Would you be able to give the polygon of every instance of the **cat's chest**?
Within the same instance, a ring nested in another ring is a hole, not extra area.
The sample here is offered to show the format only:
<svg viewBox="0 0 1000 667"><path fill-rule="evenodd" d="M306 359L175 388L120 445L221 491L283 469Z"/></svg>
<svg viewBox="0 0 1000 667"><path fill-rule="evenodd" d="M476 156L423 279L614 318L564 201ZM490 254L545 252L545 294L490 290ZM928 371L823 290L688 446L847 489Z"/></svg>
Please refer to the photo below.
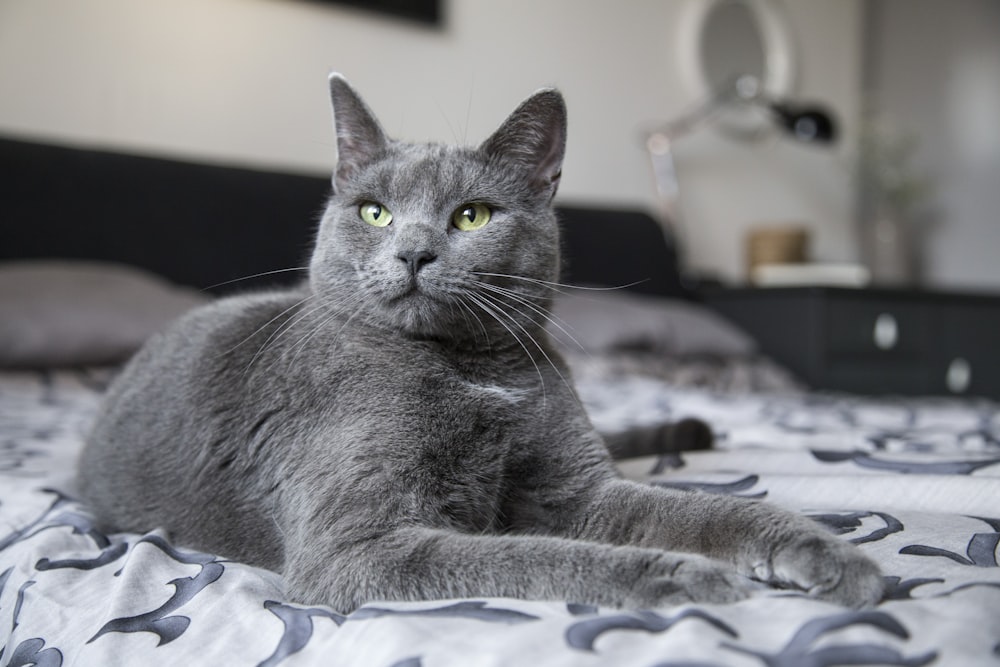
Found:
<svg viewBox="0 0 1000 667"><path fill-rule="evenodd" d="M336 372L338 384L371 397L382 397L399 405L412 405L416 408L435 406L440 409L450 406L461 411L503 412L539 400L544 391L543 377L531 363L515 358L494 358L489 355L457 355L430 345L388 343L381 345L348 346L342 351Z"/></svg>
<svg viewBox="0 0 1000 667"><path fill-rule="evenodd" d="M434 459L439 462L452 461L457 468L469 466L490 467L505 459L515 444L538 437L545 429L546 413L545 402L553 400L533 366L528 370L520 369L520 361L456 356L422 345L403 346L387 344L380 349L367 346L349 352L339 370L336 395L331 397L341 418L362 426L365 430L407 445L397 453L400 458Z"/></svg>
<svg viewBox="0 0 1000 667"><path fill-rule="evenodd" d="M349 372L352 380L341 384L340 414L351 423L351 440L366 442L364 452L352 452L369 460L375 459L384 483L418 504L422 515L438 516L445 523L471 530L491 530L500 519L499 509L511 482L510 471L516 467L524 445L539 436L537 388L510 368L495 369L488 363L463 363L434 354L397 353L385 348L378 354L357 354Z"/></svg>
<svg viewBox="0 0 1000 667"><path fill-rule="evenodd" d="M578 405L558 376L519 359L449 355L430 346L404 346L385 341L378 345L366 342L342 347L335 362L316 371L319 385L313 396L323 396L321 412L310 415L309 422L320 425L322 446L330 448L344 488L378 488L385 497L405 498L421 516L433 516L452 526L478 531L497 529L503 521L502 506L526 477L541 475L538 452L553 446L568 430L568 407Z"/></svg>
<svg viewBox="0 0 1000 667"><path fill-rule="evenodd" d="M533 396L534 392L529 388L505 385L497 382L487 381L480 381L476 379L462 379L456 387L471 397L473 401L488 406L496 404L502 409L529 401Z"/></svg>

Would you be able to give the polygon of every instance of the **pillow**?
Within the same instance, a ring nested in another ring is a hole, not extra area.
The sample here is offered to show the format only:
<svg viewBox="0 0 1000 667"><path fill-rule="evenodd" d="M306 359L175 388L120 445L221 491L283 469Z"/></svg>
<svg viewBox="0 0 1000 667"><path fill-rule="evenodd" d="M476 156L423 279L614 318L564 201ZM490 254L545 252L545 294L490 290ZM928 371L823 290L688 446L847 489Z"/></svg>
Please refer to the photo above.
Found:
<svg viewBox="0 0 1000 667"><path fill-rule="evenodd" d="M719 315L703 306L685 301L628 293L622 290L579 289L557 295L553 305L554 319L566 332L551 322L548 330L556 340L567 346L577 347L577 343L590 352L629 349L647 350L675 356L748 356L756 353L756 345L751 337Z"/></svg>
<svg viewBox="0 0 1000 667"><path fill-rule="evenodd" d="M0 263L0 368L31 368L109 364L125 360L152 334L189 309L208 301L208 297L193 289L180 288L153 274L123 265L81 261L26 261Z"/></svg>

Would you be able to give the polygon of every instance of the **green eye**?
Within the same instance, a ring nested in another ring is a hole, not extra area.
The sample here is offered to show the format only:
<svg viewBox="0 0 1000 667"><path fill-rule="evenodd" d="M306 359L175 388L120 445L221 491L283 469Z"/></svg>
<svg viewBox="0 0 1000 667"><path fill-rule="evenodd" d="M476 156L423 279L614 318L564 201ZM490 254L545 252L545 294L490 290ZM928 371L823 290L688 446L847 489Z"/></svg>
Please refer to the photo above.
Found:
<svg viewBox="0 0 1000 667"><path fill-rule="evenodd" d="M458 208L452 216L452 221L455 227L462 231L470 231L479 229L488 223L491 217L491 212L490 208L483 204L477 203L469 203Z"/></svg>
<svg viewBox="0 0 1000 667"><path fill-rule="evenodd" d="M359 209L359 214L362 220L368 224L377 227L384 227L390 224L392 220L392 215L387 208L376 202L369 201L363 203Z"/></svg>

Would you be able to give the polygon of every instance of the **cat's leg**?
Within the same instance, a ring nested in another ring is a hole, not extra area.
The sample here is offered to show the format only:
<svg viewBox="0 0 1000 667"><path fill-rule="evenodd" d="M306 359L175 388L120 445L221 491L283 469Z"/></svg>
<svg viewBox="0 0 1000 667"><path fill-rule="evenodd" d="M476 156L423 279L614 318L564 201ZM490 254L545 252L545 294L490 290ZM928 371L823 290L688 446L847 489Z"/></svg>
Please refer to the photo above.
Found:
<svg viewBox="0 0 1000 667"><path fill-rule="evenodd" d="M434 528L407 527L348 545L342 536L311 535L300 544L287 545L285 575L289 595L296 601L311 604L329 604L343 613L374 600L421 600L476 597L512 597L524 599L562 600L616 607L645 608L687 602L731 602L747 597L750 583L722 564L694 554L667 553L662 550L575 541L557 537L512 535L475 535Z"/></svg>
<svg viewBox="0 0 1000 667"><path fill-rule="evenodd" d="M859 607L878 603L883 593L883 581L878 567L856 547L834 536L811 520L768 504L747 499L658 488L621 480L612 480L595 487L582 505L575 508L576 517L567 516L567 534L582 539L699 553L733 563L740 574L775 585L793 587L844 605Z"/></svg>

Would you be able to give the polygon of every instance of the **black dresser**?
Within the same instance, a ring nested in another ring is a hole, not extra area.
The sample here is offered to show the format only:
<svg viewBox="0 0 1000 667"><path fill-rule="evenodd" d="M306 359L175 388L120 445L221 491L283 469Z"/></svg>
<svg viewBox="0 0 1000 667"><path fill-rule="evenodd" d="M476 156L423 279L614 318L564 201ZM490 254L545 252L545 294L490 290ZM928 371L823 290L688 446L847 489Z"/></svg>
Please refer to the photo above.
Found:
<svg viewBox="0 0 1000 667"><path fill-rule="evenodd" d="M986 294L913 290L836 288L828 287L710 289L703 292L704 302L756 338L763 352L790 369L813 388L872 394L918 394L986 396L1000 399L1000 297Z"/></svg>

